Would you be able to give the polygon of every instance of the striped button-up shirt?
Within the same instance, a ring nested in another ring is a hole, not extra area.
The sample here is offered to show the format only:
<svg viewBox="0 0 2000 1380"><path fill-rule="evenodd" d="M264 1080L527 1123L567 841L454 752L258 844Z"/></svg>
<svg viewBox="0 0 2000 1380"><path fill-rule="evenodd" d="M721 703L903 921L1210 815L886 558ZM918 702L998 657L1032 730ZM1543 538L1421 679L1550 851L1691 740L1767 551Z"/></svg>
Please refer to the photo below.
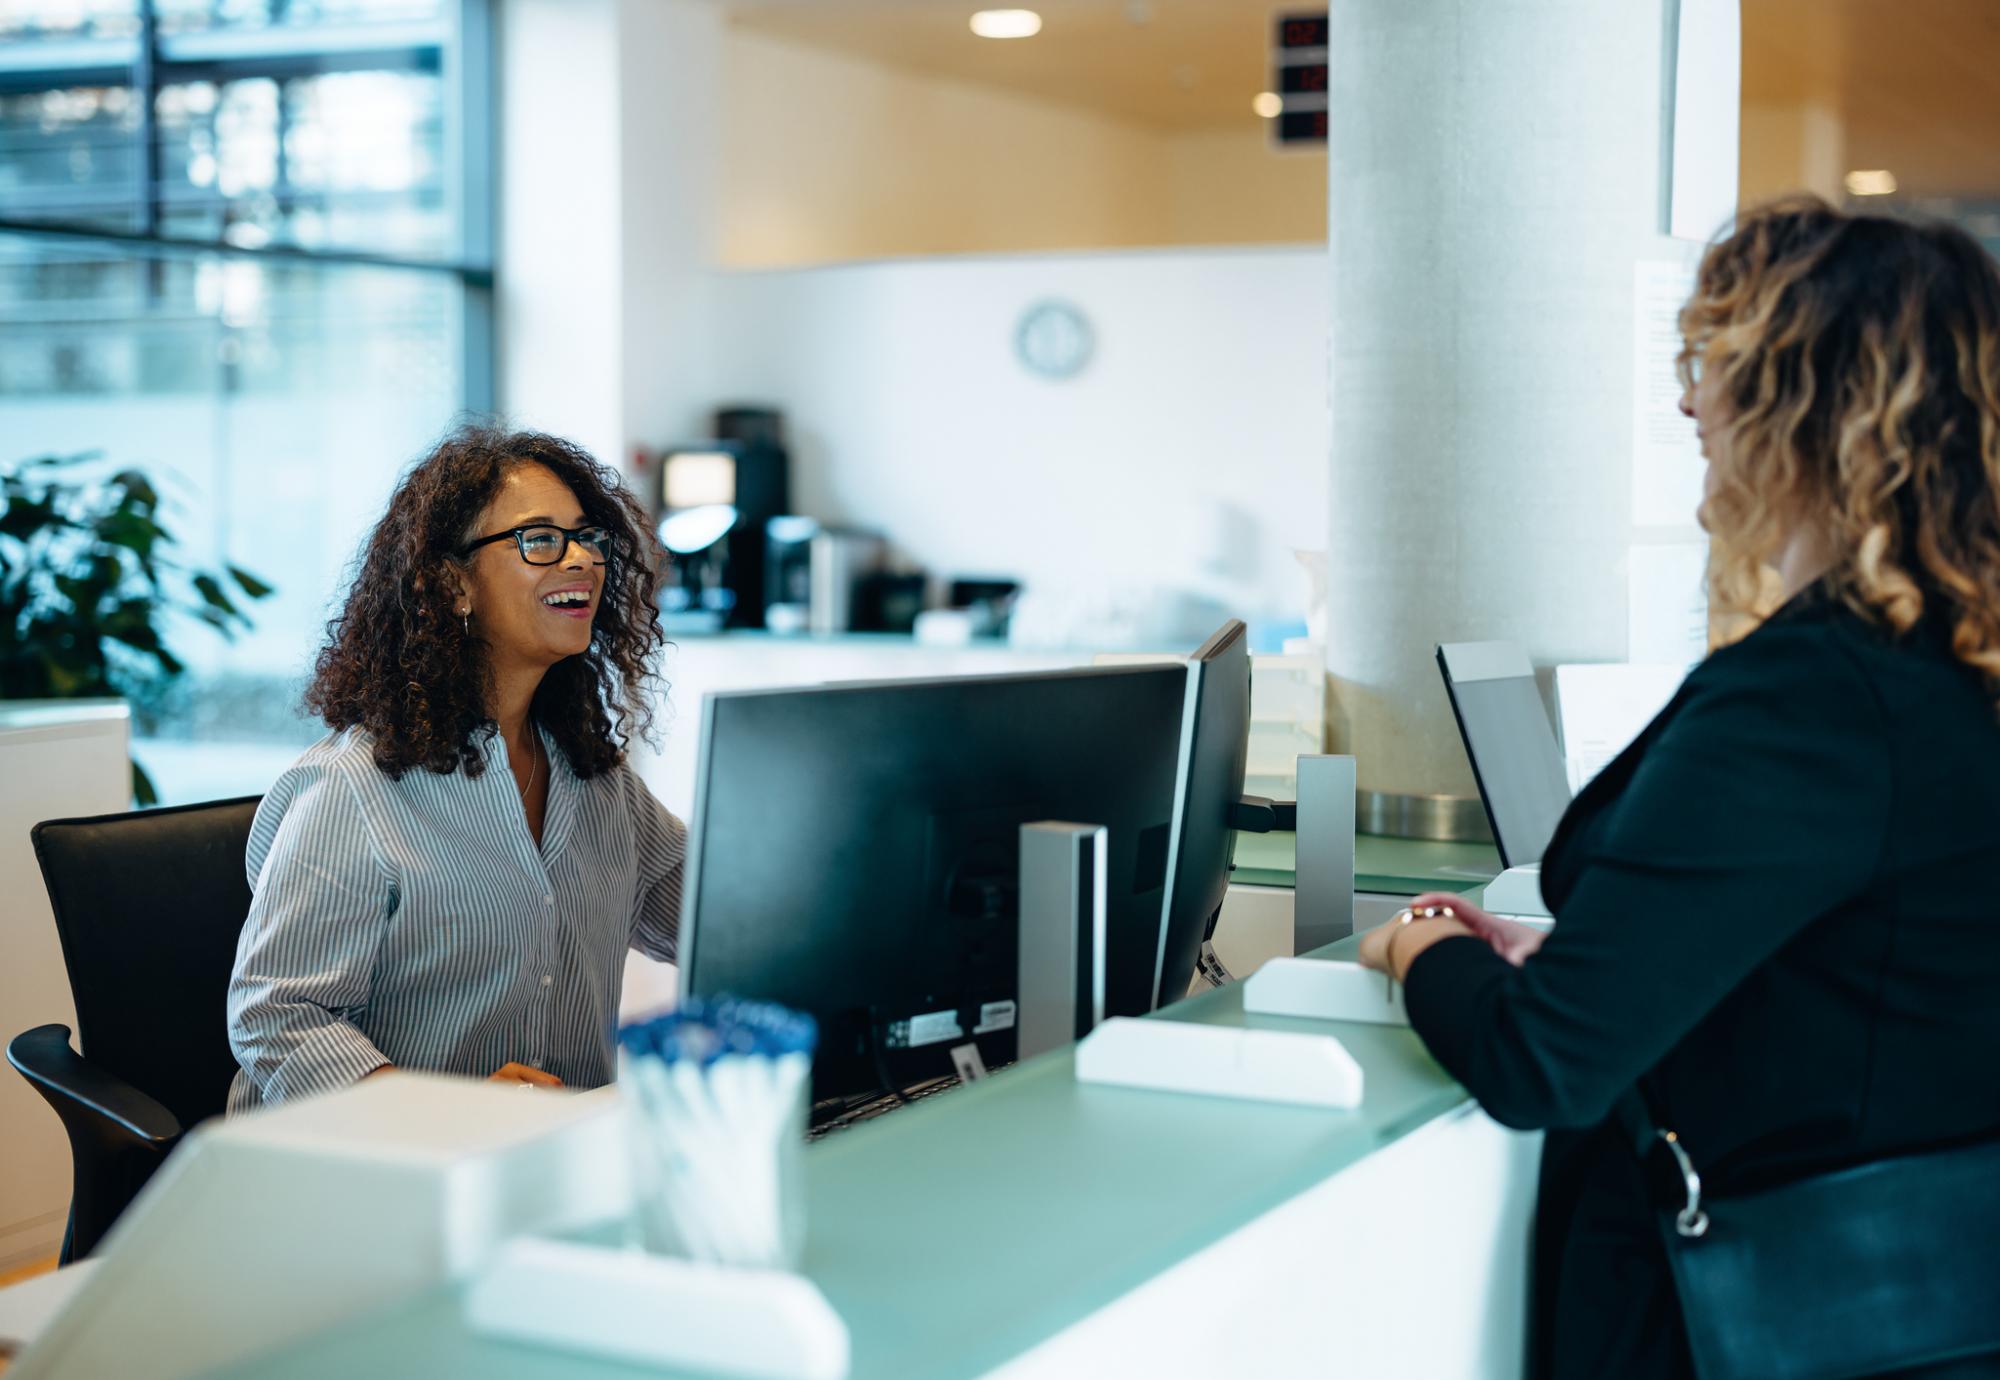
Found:
<svg viewBox="0 0 2000 1380"><path fill-rule="evenodd" d="M371 736L352 728L320 741L277 781L256 812L245 858L253 896L228 994L228 1033L240 1067L229 1094L230 1112L345 1086L384 1064L484 1077L512 1060L557 1074L569 1087L597 1087L613 1077L613 1035L627 947L664 961L674 960L687 831L626 767L580 780L545 734L550 775L543 841L537 848L499 736L484 740L487 770L477 779L416 768L393 781L373 763Z"/></svg>

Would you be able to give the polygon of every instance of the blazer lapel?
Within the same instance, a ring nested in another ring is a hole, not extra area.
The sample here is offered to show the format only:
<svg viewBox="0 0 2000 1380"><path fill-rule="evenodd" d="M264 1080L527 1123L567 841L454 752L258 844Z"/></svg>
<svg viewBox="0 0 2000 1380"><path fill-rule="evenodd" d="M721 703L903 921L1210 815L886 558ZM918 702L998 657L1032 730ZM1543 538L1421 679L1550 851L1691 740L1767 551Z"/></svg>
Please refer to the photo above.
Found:
<svg viewBox="0 0 2000 1380"><path fill-rule="evenodd" d="M1542 856L1542 897L1552 910L1567 896L1574 883L1574 864L1583 861L1566 856L1576 834L1621 795L1648 749L1684 705L1696 674L1692 670L1667 704L1622 752L1585 785L1565 812Z"/></svg>

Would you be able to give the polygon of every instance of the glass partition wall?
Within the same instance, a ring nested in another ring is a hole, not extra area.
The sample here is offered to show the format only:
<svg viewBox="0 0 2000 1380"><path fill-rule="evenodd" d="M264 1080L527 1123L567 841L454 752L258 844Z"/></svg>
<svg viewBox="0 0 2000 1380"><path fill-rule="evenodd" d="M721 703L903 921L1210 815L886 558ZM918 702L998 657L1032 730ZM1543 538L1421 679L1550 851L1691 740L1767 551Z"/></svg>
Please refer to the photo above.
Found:
<svg viewBox="0 0 2000 1380"><path fill-rule="evenodd" d="M481 0L0 0L0 468L34 457L97 452L96 472L142 469L163 493L162 519L190 567L243 567L275 592L246 606L255 624L230 641L193 616L170 621L165 639L188 672L163 684L133 657L127 680L139 725L135 752L166 804L260 791L319 730L296 713L301 681L349 559L400 470L459 414L492 406L490 16Z"/></svg>

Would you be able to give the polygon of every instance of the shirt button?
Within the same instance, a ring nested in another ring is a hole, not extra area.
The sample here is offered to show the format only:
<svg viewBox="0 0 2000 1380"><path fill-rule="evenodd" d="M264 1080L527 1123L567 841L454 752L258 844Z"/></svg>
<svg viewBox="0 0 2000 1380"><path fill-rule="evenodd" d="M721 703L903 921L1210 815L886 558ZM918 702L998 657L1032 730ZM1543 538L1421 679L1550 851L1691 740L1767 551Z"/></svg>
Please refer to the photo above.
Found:
<svg viewBox="0 0 2000 1380"><path fill-rule="evenodd" d="M552 894L544 894L542 900L544 905L552 905L553 901Z"/></svg>
<svg viewBox="0 0 2000 1380"><path fill-rule="evenodd" d="M552 975L544 974L540 979L540 985L545 988L551 986L552 982Z"/></svg>
<svg viewBox="0 0 2000 1380"><path fill-rule="evenodd" d="M537 1058L530 1061L530 1066L540 1071L544 1066L544 1059Z"/></svg>

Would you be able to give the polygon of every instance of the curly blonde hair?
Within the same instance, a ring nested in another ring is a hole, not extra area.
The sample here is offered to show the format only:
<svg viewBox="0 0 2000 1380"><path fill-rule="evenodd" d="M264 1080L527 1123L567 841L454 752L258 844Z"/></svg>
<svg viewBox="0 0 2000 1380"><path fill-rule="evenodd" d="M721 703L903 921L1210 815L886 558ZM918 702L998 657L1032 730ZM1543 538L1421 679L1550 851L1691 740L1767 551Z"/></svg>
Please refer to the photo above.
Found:
<svg viewBox="0 0 2000 1380"><path fill-rule="evenodd" d="M1728 412L1700 519L1714 542L1709 578L1713 611L1754 625L1769 587L1767 573L1802 522L1822 529L1837 560L1823 583L1857 613L1902 634L1927 616L1946 618L1955 654L2000 693L2000 268L1979 244L1957 228L1841 213L1816 198L1795 198L1751 211L1703 258L1694 295L1681 313L1680 379L1691 389L1698 375L1720 390Z"/></svg>

